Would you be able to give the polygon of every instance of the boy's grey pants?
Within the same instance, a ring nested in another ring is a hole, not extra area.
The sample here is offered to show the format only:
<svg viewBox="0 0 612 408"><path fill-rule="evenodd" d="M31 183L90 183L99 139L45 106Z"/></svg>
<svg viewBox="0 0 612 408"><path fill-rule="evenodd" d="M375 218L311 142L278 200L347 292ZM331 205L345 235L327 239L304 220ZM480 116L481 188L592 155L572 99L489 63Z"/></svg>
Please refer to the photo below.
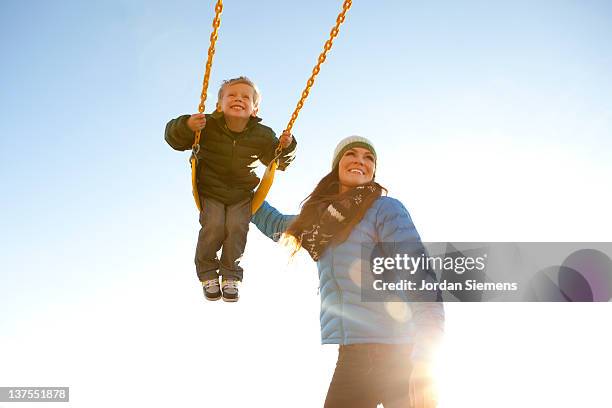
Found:
<svg viewBox="0 0 612 408"><path fill-rule="evenodd" d="M232 205L226 205L216 200L209 198L201 198L202 209L199 219L201 226L199 233L195 258L196 269L199 280L203 281L216 278L220 275L225 278L234 278L242 281L243 271L239 264L245 248L251 213L251 198ZM220 261L217 257L217 252L222 249Z"/></svg>

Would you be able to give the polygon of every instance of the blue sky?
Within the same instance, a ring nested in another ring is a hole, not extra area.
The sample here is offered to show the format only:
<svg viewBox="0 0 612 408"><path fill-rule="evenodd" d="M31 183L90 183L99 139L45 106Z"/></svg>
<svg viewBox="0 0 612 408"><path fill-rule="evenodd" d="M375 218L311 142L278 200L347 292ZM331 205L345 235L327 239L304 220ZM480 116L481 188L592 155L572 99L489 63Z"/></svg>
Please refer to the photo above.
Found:
<svg viewBox="0 0 612 408"><path fill-rule="evenodd" d="M86 371L76 354L60 375L49 368L48 353L53 344L67 352L86 340L93 345L114 344L117 359L130 355L115 336L131 330L134 346L158 333L159 325L169 325L151 349L174 348L191 321L224 325L227 318L236 323L236 336L277 330L278 318L289 325L296 337L273 335L278 342L304 348L314 377L312 402L324 395L333 367L333 352L319 350L315 269L304 257L288 266L286 255L253 230L244 262L254 278L246 277L242 310L202 304L192 265L198 219L191 199L187 155L175 152L162 140L166 121L197 109L213 10L213 2L111 1L102 2L3 1L0 7L1 86L0 181L4 191L0 205L0 309L0 335L16 356L42 335L51 335L48 348L39 352L46 369L30 357L39 377L15 363L0 376L1 384L58 381L85 390L91 382L74 373ZM293 130L299 144L297 161L275 181L269 200L283 211L296 211L299 203L327 171L334 146L344 135L361 134L373 139L380 156L377 179L408 207L424 240L609 241L612 115L612 5L606 1L426 2L409 1L355 2ZM206 106L212 107L218 84L224 79L246 74L258 83L263 95L261 117L278 132L284 129L342 3L322 0L308 2L226 1ZM588 335L612 340L612 334L597 324L611 313L606 304L586 310ZM277 291L279 282L291 288L293 307L277 312L278 304L260 294L270 287ZM185 333L193 338L211 338L207 329L199 327ZM253 344L265 353L272 342L263 334ZM534 309L524 308L525 325L536 325ZM186 370L164 353L165 369ZM456 310L451 328L470 318ZM490 319L489 306L469 312ZM458 344L463 333L459 329L448 334ZM244 382L257 363L245 364ZM562 321L550 332L565 333ZM81 394L83 406L94 390ZM279 356L291 349L277 344ZM46 325L66 329L48 333ZM130 374L143 374L135 363ZM92 325L90 316L96 316L100 324ZM229 336L216 333L221 343Z"/></svg>

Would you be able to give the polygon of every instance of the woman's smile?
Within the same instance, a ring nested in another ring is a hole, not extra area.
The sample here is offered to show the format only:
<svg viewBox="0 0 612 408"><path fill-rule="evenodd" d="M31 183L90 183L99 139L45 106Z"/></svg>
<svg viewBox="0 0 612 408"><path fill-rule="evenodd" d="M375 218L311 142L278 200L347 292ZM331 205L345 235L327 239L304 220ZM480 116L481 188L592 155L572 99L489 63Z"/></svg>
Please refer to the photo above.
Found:
<svg viewBox="0 0 612 408"><path fill-rule="evenodd" d="M375 162L374 155L367 149L359 147L353 147L345 152L339 162L339 179L342 192L354 187L365 184L370 183L373 179L375 168Z"/></svg>

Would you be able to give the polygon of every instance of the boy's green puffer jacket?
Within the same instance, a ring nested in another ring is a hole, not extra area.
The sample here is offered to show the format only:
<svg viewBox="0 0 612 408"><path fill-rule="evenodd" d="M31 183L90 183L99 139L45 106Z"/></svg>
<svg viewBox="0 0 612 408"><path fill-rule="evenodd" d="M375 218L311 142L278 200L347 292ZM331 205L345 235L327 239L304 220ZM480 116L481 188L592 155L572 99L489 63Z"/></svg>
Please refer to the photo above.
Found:
<svg viewBox="0 0 612 408"><path fill-rule="evenodd" d="M222 112L217 111L206 115L206 125L202 132L200 140L200 150L198 156L198 190L201 197L209 197L228 205L234 204L252 196L254 188L259 184L259 179L253 170L256 166L255 162L259 160L267 166L274 157L274 152L279 142L271 128L261 124L261 118L251 117L245 131L238 133L233 132L228 129ZM183 115L168 122L165 132L165 139L172 148L182 151L191 149L195 138L195 133L186 125L190 115ZM294 158L296 143L294 139L291 145L282 151L278 168L283 171Z"/></svg>

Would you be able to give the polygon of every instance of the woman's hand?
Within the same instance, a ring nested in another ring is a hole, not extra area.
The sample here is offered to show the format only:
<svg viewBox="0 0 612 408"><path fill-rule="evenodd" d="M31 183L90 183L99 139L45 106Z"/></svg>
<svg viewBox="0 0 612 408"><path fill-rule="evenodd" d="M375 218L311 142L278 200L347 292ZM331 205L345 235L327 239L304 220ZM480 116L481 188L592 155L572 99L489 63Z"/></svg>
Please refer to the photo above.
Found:
<svg viewBox="0 0 612 408"><path fill-rule="evenodd" d="M409 382L409 393L412 408L435 408L437 405L437 392L431 372L430 365L423 362L416 362L413 366Z"/></svg>
<svg viewBox="0 0 612 408"><path fill-rule="evenodd" d="M205 115L201 113L197 113L190 116L191 117L187 120L187 124L190 129L195 132L204 128L206 123L206 119Z"/></svg>

